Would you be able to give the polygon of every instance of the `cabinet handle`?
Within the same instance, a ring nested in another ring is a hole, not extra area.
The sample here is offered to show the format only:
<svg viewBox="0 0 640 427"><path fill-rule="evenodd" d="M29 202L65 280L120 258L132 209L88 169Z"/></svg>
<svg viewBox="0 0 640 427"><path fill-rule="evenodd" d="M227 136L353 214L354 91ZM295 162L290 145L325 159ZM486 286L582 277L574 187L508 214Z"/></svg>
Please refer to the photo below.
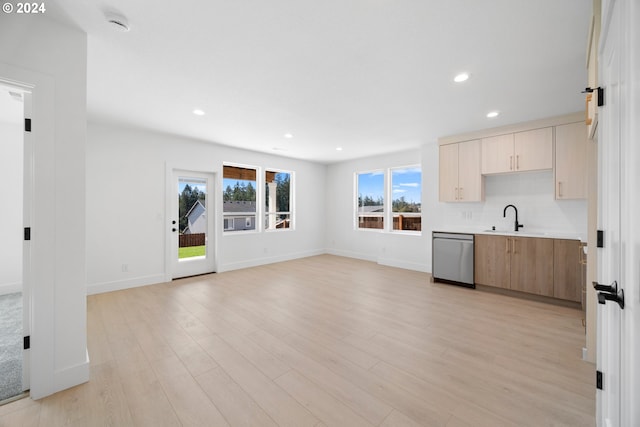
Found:
<svg viewBox="0 0 640 427"><path fill-rule="evenodd" d="M458 187L455 187L455 200L458 200L459 199L458 192Z"/></svg>
<svg viewBox="0 0 640 427"><path fill-rule="evenodd" d="M560 181L558 181L558 197L561 198L563 197L562 190L562 182Z"/></svg>
<svg viewBox="0 0 640 427"><path fill-rule="evenodd" d="M510 253L509 248L509 240L511 239L507 238L505 241L506 245L505 244L505 249L506 253Z"/></svg>
<svg viewBox="0 0 640 427"><path fill-rule="evenodd" d="M510 170L513 170L513 157L511 154L510 159Z"/></svg>
<svg viewBox="0 0 640 427"><path fill-rule="evenodd" d="M459 199L462 200L463 200L463 189L461 186L459 189Z"/></svg>
<svg viewBox="0 0 640 427"><path fill-rule="evenodd" d="M516 241L515 239L511 239L513 244L513 248L512 253L515 254L516 254Z"/></svg>
<svg viewBox="0 0 640 427"><path fill-rule="evenodd" d="M519 170L519 155L516 155L516 170Z"/></svg>

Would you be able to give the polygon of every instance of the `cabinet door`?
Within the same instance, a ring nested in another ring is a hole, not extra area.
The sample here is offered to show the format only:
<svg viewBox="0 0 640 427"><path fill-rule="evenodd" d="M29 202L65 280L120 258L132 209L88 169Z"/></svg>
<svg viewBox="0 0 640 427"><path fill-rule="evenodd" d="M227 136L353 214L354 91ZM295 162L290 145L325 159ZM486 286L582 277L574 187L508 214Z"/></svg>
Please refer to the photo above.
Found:
<svg viewBox="0 0 640 427"><path fill-rule="evenodd" d="M483 190L481 170L481 140L465 141L458 144L458 197L460 201L469 202L473 202L482 201L484 197Z"/></svg>
<svg viewBox="0 0 640 427"><path fill-rule="evenodd" d="M582 259L580 252L582 248L579 241L575 240L554 240L554 291L553 296L557 298L579 302L581 301L581 293L582 289L580 260Z"/></svg>
<svg viewBox="0 0 640 427"><path fill-rule="evenodd" d="M555 193L556 199L581 199L586 198L587 166L587 137L585 133L584 124L579 122L556 127L555 166Z"/></svg>
<svg viewBox="0 0 640 427"><path fill-rule="evenodd" d="M510 286L510 276L509 249L507 237L503 236L482 235L476 234L474 238L474 272L475 276L474 280L476 284L499 287L508 289Z"/></svg>
<svg viewBox="0 0 640 427"><path fill-rule="evenodd" d="M514 138L513 134L506 134L482 139L482 169L481 167L482 174L491 174L509 172L514 171Z"/></svg>
<svg viewBox="0 0 640 427"><path fill-rule="evenodd" d="M511 242L511 289L524 292L548 296L553 296L553 255L554 243L553 239L541 238L510 238Z"/></svg>
<svg viewBox="0 0 640 427"><path fill-rule="evenodd" d="M514 133L514 170L519 171L530 171L537 170L552 169L553 165L553 129L549 127L522 132Z"/></svg>
<svg viewBox="0 0 640 427"><path fill-rule="evenodd" d="M447 145L441 145L439 148L439 200L442 202L453 202L458 200L458 144L451 144Z"/></svg>

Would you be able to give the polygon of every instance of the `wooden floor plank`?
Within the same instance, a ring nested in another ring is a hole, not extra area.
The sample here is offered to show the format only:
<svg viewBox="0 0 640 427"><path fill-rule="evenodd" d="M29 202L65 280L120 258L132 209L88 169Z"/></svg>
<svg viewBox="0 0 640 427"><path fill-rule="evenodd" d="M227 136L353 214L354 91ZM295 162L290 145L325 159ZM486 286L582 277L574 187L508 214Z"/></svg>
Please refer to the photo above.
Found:
<svg viewBox="0 0 640 427"><path fill-rule="evenodd" d="M91 358L91 381L37 401L25 399L0 406L0 426L179 426L183 425L290 426L372 425L388 427L421 425L454 427L483 426L595 426L595 366L580 359L585 340L581 311L574 308L431 282L430 275L348 258L324 255L90 296L87 303L88 350Z"/></svg>

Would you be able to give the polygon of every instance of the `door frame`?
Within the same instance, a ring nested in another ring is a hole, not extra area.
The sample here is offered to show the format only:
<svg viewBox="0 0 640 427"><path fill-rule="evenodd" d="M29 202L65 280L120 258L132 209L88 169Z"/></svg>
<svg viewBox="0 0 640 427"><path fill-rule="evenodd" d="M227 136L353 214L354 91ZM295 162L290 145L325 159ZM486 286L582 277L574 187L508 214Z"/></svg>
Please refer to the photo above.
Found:
<svg viewBox="0 0 640 427"><path fill-rule="evenodd" d="M212 220L212 228L208 234L208 239L211 241L210 246L213 252L213 272L218 271L218 231L220 228L217 211L218 203L218 182L219 178L218 173L213 167L213 161L210 168L201 165L197 165L185 163L169 162L165 162L165 258L164 278L165 282L171 282L173 279L173 235L172 228L176 227L171 222L174 216L174 202L175 194L173 194L174 182L174 171L182 171L209 174L213 175L213 181L207 197L212 208L213 216L209 215Z"/></svg>

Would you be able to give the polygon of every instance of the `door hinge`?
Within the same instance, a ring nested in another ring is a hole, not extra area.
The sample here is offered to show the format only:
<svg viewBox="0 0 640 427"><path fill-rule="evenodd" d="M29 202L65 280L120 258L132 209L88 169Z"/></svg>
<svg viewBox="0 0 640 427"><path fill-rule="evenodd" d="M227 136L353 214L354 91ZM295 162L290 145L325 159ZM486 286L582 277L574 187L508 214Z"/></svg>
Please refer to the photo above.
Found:
<svg viewBox="0 0 640 427"><path fill-rule="evenodd" d="M31 132L31 119L29 118L25 118L25 132Z"/></svg>
<svg viewBox="0 0 640 427"><path fill-rule="evenodd" d="M600 371L596 371L596 385L597 389L602 390L603 390L603 373Z"/></svg>
<svg viewBox="0 0 640 427"><path fill-rule="evenodd" d="M25 227L24 230L24 240L26 241L30 241L31 239L31 231L30 227Z"/></svg>
<svg viewBox="0 0 640 427"><path fill-rule="evenodd" d="M596 247L599 248L604 248L604 231L602 230L597 230L597 240Z"/></svg>
<svg viewBox="0 0 640 427"><path fill-rule="evenodd" d="M599 107L604 106L604 88L600 87L598 87L597 90L597 106Z"/></svg>
<svg viewBox="0 0 640 427"><path fill-rule="evenodd" d="M23 349L25 350L30 349L30 336L27 336L23 337Z"/></svg>

